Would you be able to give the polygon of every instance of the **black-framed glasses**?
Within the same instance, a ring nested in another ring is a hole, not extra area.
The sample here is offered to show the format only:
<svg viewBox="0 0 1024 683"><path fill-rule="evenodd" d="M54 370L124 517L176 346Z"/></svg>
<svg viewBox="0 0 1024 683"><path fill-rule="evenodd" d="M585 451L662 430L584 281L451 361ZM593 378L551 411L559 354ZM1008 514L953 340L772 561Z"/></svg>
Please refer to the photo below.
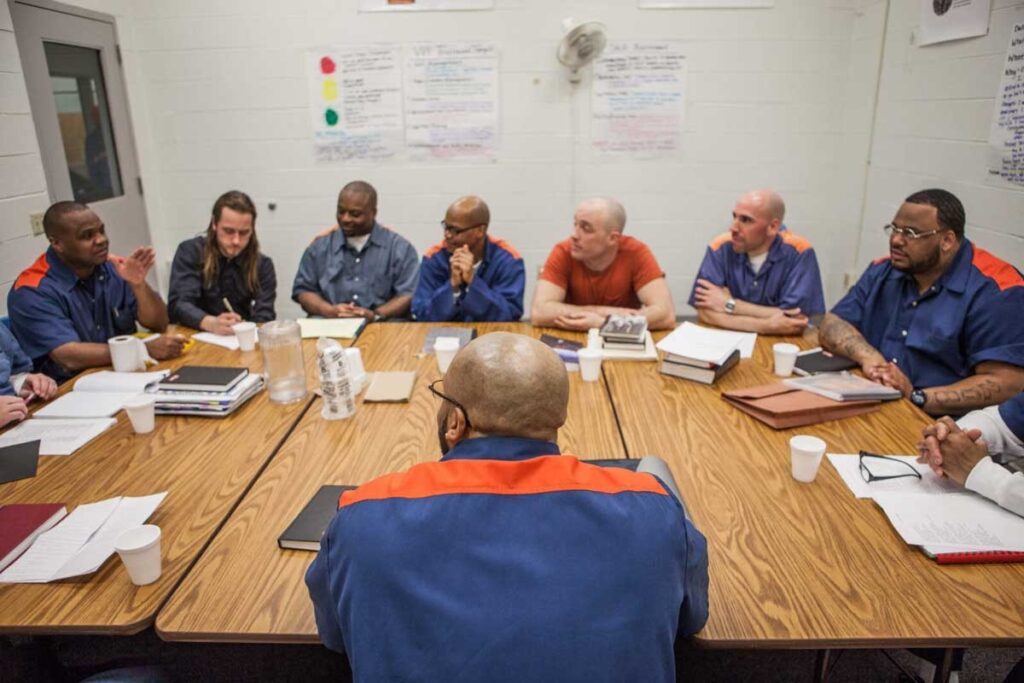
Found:
<svg viewBox="0 0 1024 683"><path fill-rule="evenodd" d="M905 227L900 227L892 223L883 226L883 231L890 237L894 235L901 236L911 240L917 240L937 234L943 231L942 228L923 232L920 232L913 228Z"/></svg>
<svg viewBox="0 0 1024 683"><path fill-rule="evenodd" d="M877 481L882 481L910 477L922 479L922 474L907 461L888 456L870 453L862 450L859 454L859 467L860 473L865 482L870 483Z"/></svg>
<svg viewBox="0 0 1024 683"><path fill-rule="evenodd" d="M484 224L479 224L463 228L458 228L460 227L450 225L446 221L442 220L440 223L442 227L443 231L446 236L457 236L467 232L484 226Z"/></svg>
<svg viewBox="0 0 1024 683"><path fill-rule="evenodd" d="M439 383L443 386L443 377L442 379L438 379L428 385L429 391L437 397L452 404L463 412L466 422L467 430L471 429L471 422L466 409L462 404L438 390L436 387Z"/></svg>

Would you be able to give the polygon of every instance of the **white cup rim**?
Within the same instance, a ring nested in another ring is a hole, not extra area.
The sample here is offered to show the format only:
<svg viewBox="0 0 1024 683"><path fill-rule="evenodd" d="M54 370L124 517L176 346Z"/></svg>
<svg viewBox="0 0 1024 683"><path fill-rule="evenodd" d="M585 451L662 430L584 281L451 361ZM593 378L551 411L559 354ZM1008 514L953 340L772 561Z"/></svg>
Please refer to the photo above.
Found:
<svg viewBox="0 0 1024 683"><path fill-rule="evenodd" d="M823 452L827 447L826 442L818 437L810 435L796 435L789 440L790 448L805 452Z"/></svg>
<svg viewBox="0 0 1024 683"><path fill-rule="evenodd" d="M124 409L135 409L144 408L155 405L155 396L148 394L140 394L128 399L124 403Z"/></svg>
<svg viewBox="0 0 1024 683"><path fill-rule="evenodd" d="M232 330L236 332L245 332L256 329L256 323L249 321L241 321L243 322L236 323L232 325Z"/></svg>
<svg viewBox="0 0 1024 683"><path fill-rule="evenodd" d="M155 525L145 524L124 531L115 539L114 548L119 554L133 554L147 551L160 541L162 535L160 527Z"/></svg>
<svg viewBox="0 0 1024 683"><path fill-rule="evenodd" d="M777 343L773 345L773 349L775 352L786 353L798 353L800 349L797 345L789 343Z"/></svg>

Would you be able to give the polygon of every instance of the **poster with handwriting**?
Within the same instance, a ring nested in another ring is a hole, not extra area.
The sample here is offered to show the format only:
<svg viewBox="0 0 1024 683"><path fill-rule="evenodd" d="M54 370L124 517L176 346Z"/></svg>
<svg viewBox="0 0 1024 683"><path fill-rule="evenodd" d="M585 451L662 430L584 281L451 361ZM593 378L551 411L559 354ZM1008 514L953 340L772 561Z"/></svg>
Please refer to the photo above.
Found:
<svg viewBox="0 0 1024 683"><path fill-rule="evenodd" d="M990 154L989 171L990 175L1017 185L1024 185L1024 22L1015 22L1011 34L993 116L989 139Z"/></svg>
<svg viewBox="0 0 1024 683"><path fill-rule="evenodd" d="M948 41L971 37L986 35L988 31L991 0L920 0L920 23L917 43L922 46Z"/></svg>
<svg viewBox="0 0 1024 683"><path fill-rule="evenodd" d="M451 44L414 44L407 47L404 68L405 141L410 158L415 160L466 159L490 160L494 158L498 131L498 53L495 45L488 43L455 43Z"/></svg>
<svg viewBox="0 0 1024 683"><path fill-rule="evenodd" d="M493 9L494 0L359 0L359 12L436 11L481 10Z"/></svg>
<svg viewBox="0 0 1024 683"><path fill-rule="evenodd" d="M591 95L591 137L593 149L600 154L630 156L636 158L656 158L670 156L679 151L684 119L685 100L686 60L680 44L667 42L622 42L610 44L595 65Z"/></svg>
<svg viewBox="0 0 1024 683"><path fill-rule="evenodd" d="M307 53L307 68L312 119L314 156L317 161L371 160L391 158L401 151L403 140L401 65L401 52L398 46L369 45L345 49L335 48Z"/></svg>

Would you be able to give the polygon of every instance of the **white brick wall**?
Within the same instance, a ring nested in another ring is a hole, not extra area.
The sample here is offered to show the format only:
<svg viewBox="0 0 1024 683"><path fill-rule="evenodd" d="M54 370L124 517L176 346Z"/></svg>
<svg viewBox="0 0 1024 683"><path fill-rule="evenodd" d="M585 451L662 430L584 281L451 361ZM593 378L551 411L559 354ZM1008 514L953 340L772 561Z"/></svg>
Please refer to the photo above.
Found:
<svg viewBox="0 0 1024 683"><path fill-rule="evenodd" d="M48 204L45 178L29 107L28 98L16 45L11 16L6 2L0 2L0 315L6 315L6 301L7 293L18 273L33 261L46 247L46 239L32 237L29 214L45 210Z"/></svg>
<svg viewBox="0 0 1024 683"><path fill-rule="evenodd" d="M358 14L355 0L314 0L297 4L235 0L78 0L75 4L116 15L151 228L164 267L179 241L205 227L210 205L219 193L232 187L247 191L258 201L260 240L278 265L280 313L296 312L289 298L291 280L301 252L316 231L332 222L336 192L347 181L361 177L378 186L381 221L397 226L421 250L439 240L437 224L447 204L459 194L480 193L492 206L493 232L512 241L526 257L530 297L537 270L554 242L568 234L574 202L593 193L620 197L630 216L628 231L654 245L682 313L707 240L726 228L735 197L754 186L775 186L788 204L787 224L816 244L830 304L841 295L843 276L878 252L878 231L902 196L926 184L946 184L967 202L971 234L998 253L1021 263L1021 192L982 186L983 151L1006 40L1005 24L1012 1L994 0L992 36L929 48L910 46L916 4L907 0L778 0L773 10L640 11L631 0L497 0L494 12ZM312 161L304 68L304 52L315 47L373 42L402 43L423 40L497 42L500 51L501 137L497 163L375 163L317 164ZM588 151L590 88L586 77L575 94L553 56L563 16L605 21L612 40L681 40L690 68L683 150L672 160L637 162L598 159ZM6 39L12 38L9 17L0 35L0 174L19 154L39 159L34 146L25 151L25 135L7 131L8 117L28 111L19 67ZM28 229L26 207L0 199L0 283L21 267L6 244ZM875 96L883 35L889 32L876 122ZM874 125L873 167L865 169ZM32 172L17 173L17 182L31 185Z"/></svg>
<svg viewBox="0 0 1024 683"><path fill-rule="evenodd" d="M881 226L891 220L903 198L915 190L939 186L956 194L966 206L968 237L1019 268L1024 267L1024 188L991 185L986 182L987 142L1012 22L1024 20L1024 7L1013 0L994 0L988 36L923 47L911 43L918 21L915 3L891 2L874 140L862 225L862 237L855 270L859 274L871 259L888 252Z"/></svg>

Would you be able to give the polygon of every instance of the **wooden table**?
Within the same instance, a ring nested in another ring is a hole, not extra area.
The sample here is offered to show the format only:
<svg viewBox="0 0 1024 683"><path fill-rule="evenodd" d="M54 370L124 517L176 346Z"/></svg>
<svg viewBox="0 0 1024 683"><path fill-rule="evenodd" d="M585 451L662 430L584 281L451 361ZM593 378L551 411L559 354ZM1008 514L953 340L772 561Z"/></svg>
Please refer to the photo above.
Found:
<svg viewBox="0 0 1024 683"><path fill-rule="evenodd" d="M606 364L605 372L630 457L653 453L667 459L695 522L708 539L710 562L710 619L696 638L706 646L732 648L794 648L1013 645L1024 643L1024 565L981 565L941 566L905 544L871 500L856 500L831 465L823 461L815 483L802 484L791 478L788 439L797 432L823 437L832 453L856 453L861 449L887 454L911 454L927 417L907 401L887 402L877 413L777 432L720 400L720 391L773 382L771 344L779 339L759 338L754 358L743 361L714 387L660 375L648 364Z"/></svg>
<svg viewBox="0 0 1024 683"><path fill-rule="evenodd" d="M418 378L409 404L360 404L353 418L331 422L321 418L317 400L159 615L156 630L165 640L236 642L318 642L312 607L303 578L314 553L278 549L276 539L323 483L360 484L382 474L404 470L414 464L439 458L436 417L437 402L425 386L440 376L434 357L419 354L429 325L392 323L369 325L357 342L367 371L415 370ZM561 450L587 458L620 458L625 454L604 382L583 383L576 372L571 374L568 424L558 433ZM476 324L480 334L500 329L539 336L542 331L523 324Z"/></svg>
<svg viewBox="0 0 1024 683"><path fill-rule="evenodd" d="M35 634L71 633L88 634L133 634L150 626L160 608L313 400L312 392L305 399L285 407L271 403L265 390L228 418L158 417L152 434L135 435L123 411L117 414L117 424L72 455L41 457L37 477L0 485L0 505L14 503L64 502L69 510L78 505L120 495L139 496L167 490L168 495L149 521L162 529L163 574L155 584L134 587L120 561L113 556L94 574L49 584L0 584L0 633ZM260 350L245 353L198 342L184 357L159 364L158 368L172 368L184 364L245 366L256 372L263 370ZM313 340L305 342L307 374L313 376Z"/></svg>

